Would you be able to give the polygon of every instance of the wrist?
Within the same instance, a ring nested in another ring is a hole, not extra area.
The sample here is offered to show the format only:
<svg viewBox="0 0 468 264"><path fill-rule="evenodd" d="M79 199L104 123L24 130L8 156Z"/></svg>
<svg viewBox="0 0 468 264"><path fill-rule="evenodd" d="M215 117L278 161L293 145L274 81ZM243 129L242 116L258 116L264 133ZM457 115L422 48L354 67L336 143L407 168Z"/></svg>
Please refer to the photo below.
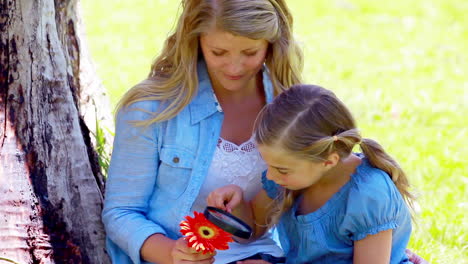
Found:
<svg viewBox="0 0 468 264"><path fill-rule="evenodd" d="M175 246L176 241L171 239L160 233L156 233L148 237L144 242L140 251L141 258L145 261L155 263L172 264L173 262L172 256L172 252Z"/></svg>

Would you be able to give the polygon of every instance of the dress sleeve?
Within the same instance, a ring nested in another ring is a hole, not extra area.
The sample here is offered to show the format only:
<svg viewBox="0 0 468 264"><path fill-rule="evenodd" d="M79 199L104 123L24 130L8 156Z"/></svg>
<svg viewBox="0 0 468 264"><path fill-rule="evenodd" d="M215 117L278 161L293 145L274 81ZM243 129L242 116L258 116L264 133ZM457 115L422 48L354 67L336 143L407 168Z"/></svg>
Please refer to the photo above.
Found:
<svg viewBox="0 0 468 264"><path fill-rule="evenodd" d="M394 184L391 180L389 175L382 171L375 168L366 172L355 183L351 189L348 198L345 216L339 232L354 241L363 239L369 235L373 235L386 230L395 229L398 225L398 220L399 214L404 213L403 208L404 202L399 192Z"/></svg>
<svg viewBox="0 0 468 264"><path fill-rule="evenodd" d="M159 158L157 136L157 124L153 124L147 127L135 127L130 121L146 120L151 117L150 112L156 112L157 101L143 101L135 103L127 108L120 111L117 116L113 150L106 185L105 199L102 218L108 238L116 244L132 259L133 263L141 264L140 249L146 239L152 234L159 233L166 235L165 229L145 217L148 210L148 202L154 191L156 181Z"/></svg>
<svg viewBox="0 0 468 264"><path fill-rule="evenodd" d="M263 188L266 192L269 198L274 199L280 194L280 188L282 188L273 181L266 178L266 175L267 171L264 171L262 174L262 182Z"/></svg>

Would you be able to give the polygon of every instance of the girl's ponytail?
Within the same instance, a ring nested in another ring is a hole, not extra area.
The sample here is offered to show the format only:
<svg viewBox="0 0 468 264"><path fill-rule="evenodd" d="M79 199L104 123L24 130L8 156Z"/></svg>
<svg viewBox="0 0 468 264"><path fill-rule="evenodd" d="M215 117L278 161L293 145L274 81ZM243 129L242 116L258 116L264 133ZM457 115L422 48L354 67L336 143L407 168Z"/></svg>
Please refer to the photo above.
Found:
<svg viewBox="0 0 468 264"><path fill-rule="evenodd" d="M369 161L373 166L382 170L388 173L406 202L410 208L414 209L413 204L414 197L408 190L410 186L406 175L397 162L389 155L388 155L380 144L374 140L366 138L362 138L360 146L364 154Z"/></svg>

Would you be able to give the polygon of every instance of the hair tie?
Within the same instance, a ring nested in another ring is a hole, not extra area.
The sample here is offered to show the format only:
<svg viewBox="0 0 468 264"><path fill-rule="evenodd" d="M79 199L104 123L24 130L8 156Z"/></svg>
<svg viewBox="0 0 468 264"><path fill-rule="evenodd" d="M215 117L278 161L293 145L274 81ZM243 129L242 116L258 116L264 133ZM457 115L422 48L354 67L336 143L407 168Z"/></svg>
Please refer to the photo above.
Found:
<svg viewBox="0 0 468 264"><path fill-rule="evenodd" d="M335 134L333 137L333 141L335 142L339 139L338 138Z"/></svg>

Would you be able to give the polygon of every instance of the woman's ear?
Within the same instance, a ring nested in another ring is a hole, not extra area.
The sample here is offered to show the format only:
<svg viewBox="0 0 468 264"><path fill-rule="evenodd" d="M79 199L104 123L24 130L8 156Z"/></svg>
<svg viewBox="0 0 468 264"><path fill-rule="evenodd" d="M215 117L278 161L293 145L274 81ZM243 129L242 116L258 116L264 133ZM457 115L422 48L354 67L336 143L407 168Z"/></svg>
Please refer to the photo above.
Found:
<svg viewBox="0 0 468 264"><path fill-rule="evenodd" d="M337 152L334 152L330 154L329 155L324 163L325 167L325 168L330 169L337 165L340 160L340 157Z"/></svg>

